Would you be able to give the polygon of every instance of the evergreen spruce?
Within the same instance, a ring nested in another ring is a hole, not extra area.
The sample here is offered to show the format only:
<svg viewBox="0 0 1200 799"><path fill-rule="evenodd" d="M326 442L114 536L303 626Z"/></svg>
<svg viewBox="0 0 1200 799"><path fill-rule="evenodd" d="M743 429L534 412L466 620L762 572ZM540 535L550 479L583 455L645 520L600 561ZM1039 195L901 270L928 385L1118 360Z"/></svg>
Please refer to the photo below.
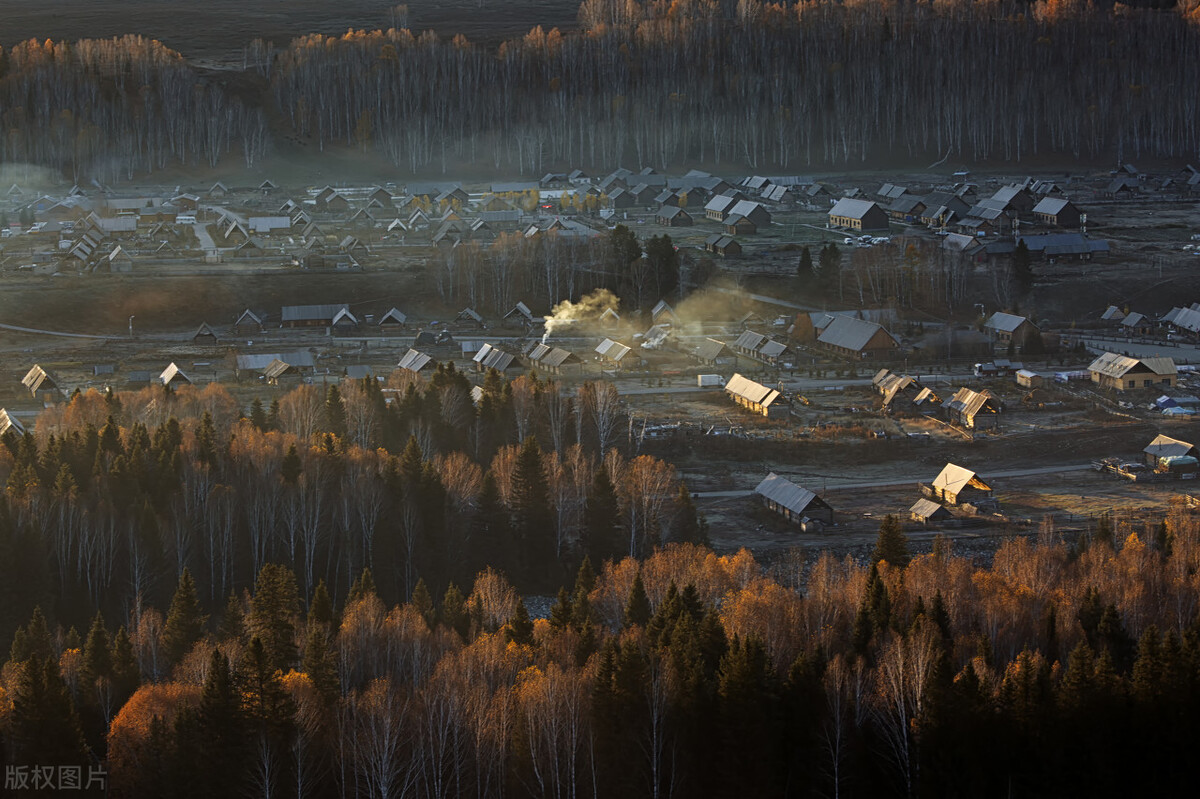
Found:
<svg viewBox="0 0 1200 799"><path fill-rule="evenodd" d="M470 630L470 617L466 603L466 599L459 588L454 583L450 583L442 600L441 617L441 623L449 629L454 631L462 638L464 642L468 641Z"/></svg>
<svg viewBox="0 0 1200 799"><path fill-rule="evenodd" d="M179 663L182 659L203 636L206 619L202 613L190 571L185 567L178 582L163 629L163 653L169 668Z"/></svg>
<svg viewBox="0 0 1200 799"><path fill-rule="evenodd" d="M296 662L297 654L295 635L295 626L300 610L300 602L294 575L288 567L276 564L267 564L260 571L251 602L251 609L247 622L247 628L250 635L259 639L273 669L286 670Z"/></svg>
<svg viewBox="0 0 1200 799"><path fill-rule="evenodd" d="M645 588L640 569L635 576L625 608L623 622L624 628L629 628L634 626L645 627L651 619L652 614L651 607Z"/></svg>
<svg viewBox="0 0 1200 799"><path fill-rule="evenodd" d="M428 628L432 630L437 624L437 615L432 598L422 577L417 583L413 591L410 603L415 610L419 613L424 620Z"/></svg>
<svg viewBox="0 0 1200 799"><path fill-rule="evenodd" d="M889 514L885 517L880 526L876 544L871 557L872 564L877 564L881 561L886 561L889 565L900 568L905 568L911 560L908 548L907 536L903 532L902 526L897 516Z"/></svg>
<svg viewBox="0 0 1200 799"><path fill-rule="evenodd" d="M512 618L506 628L506 640L524 646L532 645L534 641L533 635L534 626L523 600L518 598Z"/></svg>

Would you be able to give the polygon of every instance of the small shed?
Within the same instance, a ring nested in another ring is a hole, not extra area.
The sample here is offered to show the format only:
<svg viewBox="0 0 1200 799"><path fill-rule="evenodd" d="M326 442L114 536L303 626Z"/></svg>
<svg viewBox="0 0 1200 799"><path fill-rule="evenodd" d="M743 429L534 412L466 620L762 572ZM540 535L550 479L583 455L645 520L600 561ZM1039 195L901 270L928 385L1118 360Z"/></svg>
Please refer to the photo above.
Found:
<svg viewBox="0 0 1200 799"><path fill-rule="evenodd" d="M1043 376L1026 369L1022 369L1015 372L1015 377L1017 385L1025 388L1039 388L1043 386L1044 382Z"/></svg>
<svg viewBox="0 0 1200 799"><path fill-rule="evenodd" d="M399 362L396 368L418 373L429 365L433 360L432 356L414 349L409 349Z"/></svg>
<svg viewBox="0 0 1200 799"><path fill-rule="evenodd" d="M245 309L234 324L234 330L240 335L250 333L262 332L264 328L265 315L256 313L250 309Z"/></svg>
<svg viewBox="0 0 1200 799"><path fill-rule="evenodd" d="M468 307L460 311L455 318L454 322L464 322L476 325L480 327L484 327L484 322L482 316L472 308Z"/></svg>
<svg viewBox="0 0 1200 799"><path fill-rule="evenodd" d="M952 514L942 505L929 499L921 498L909 510L910 517L913 521L927 525L952 518Z"/></svg>
<svg viewBox="0 0 1200 799"><path fill-rule="evenodd" d="M706 251L726 257L736 257L742 255L742 247L738 242L728 235L714 234L706 239L705 246Z"/></svg>
<svg viewBox="0 0 1200 799"><path fill-rule="evenodd" d="M62 393L56 379L49 374L41 365L35 364L27 373L22 380L22 384L28 389L33 397L42 399L44 401L53 401L59 399Z"/></svg>

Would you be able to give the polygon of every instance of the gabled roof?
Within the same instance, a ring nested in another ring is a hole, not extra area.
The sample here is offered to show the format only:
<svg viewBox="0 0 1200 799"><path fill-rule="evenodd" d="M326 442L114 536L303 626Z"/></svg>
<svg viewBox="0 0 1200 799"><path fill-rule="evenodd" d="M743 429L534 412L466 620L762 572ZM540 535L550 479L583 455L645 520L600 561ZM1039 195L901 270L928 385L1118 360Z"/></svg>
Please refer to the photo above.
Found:
<svg viewBox="0 0 1200 799"><path fill-rule="evenodd" d="M1114 305L1110 305L1101 316L1101 319L1107 321L1118 321L1124 318L1124 314L1121 309Z"/></svg>
<svg viewBox="0 0 1200 799"><path fill-rule="evenodd" d="M1127 327L1137 327L1145 322L1146 318L1143 314L1136 312L1132 312L1121 320L1121 325Z"/></svg>
<svg viewBox="0 0 1200 799"><path fill-rule="evenodd" d="M481 315L472 308L465 308L459 312L455 318L455 321L470 320L479 323L483 322Z"/></svg>
<svg viewBox="0 0 1200 799"><path fill-rule="evenodd" d="M744 330L734 342L734 347L740 349L757 352L762 345L767 341L767 337L752 330Z"/></svg>
<svg viewBox="0 0 1200 799"><path fill-rule="evenodd" d="M734 374L725 385L725 391L732 395L740 397L752 403L766 407L779 398L780 394L778 390L767 387L739 374Z"/></svg>
<svg viewBox="0 0 1200 799"><path fill-rule="evenodd" d="M1096 372L1115 379L1123 378L1126 374L1140 365L1156 375L1165 375L1178 373L1173 359L1166 357L1159 357L1139 359L1108 352L1097 357L1087 369L1092 372Z"/></svg>
<svg viewBox="0 0 1200 799"><path fill-rule="evenodd" d="M910 514L926 519L930 519L940 517L946 517L951 515L945 507L929 499L923 498L915 503L909 510Z"/></svg>
<svg viewBox="0 0 1200 799"><path fill-rule="evenodd" d="M36 363L27 373L21 381L31 392L35 393L44 388L50 389L54 389L58 388L56 380L50 376L48 372Z"/></svg>
<svg viewBox="0 0 1200 799"><path fill-rule="evenodd" d="M694 350L695 357L707 361L714 361L718 358L729 353L729 348L724 342L710 338L705 338Z"/></svg>
<svg viewBox="0 0 1200 799"><path fill-rule="evenodd" d="M510 367L515 359L513 354L495 347L489 343L484 343L474 356L473 361L485 369L493 368L502 372Z"/></svg>
<svg viewBox="0 0 1200 799"><path fill-rule="evenodd" d="M605 359L615 362L619 362L631 351L630 347L608 338L606 338L595 348L595 352Z"/></svg>
<svg viewBox="0 0 1200 799"><path fill-rule="evenodd" d="M1026 317L1011 314L1003 312L994 312L985 323L985 328L1009 333L1013 333L1024 323L1028 321Z"/></svg>
<svg viewBox="0 0 1200 799"><path fill-rule="evenodd" d="M269 380L275 380L287 374L297 374L298 370L296 367L279 358L274 358L262 371L263 375Z"/></svg>
<svg viewBox="0 0 1200 799"><path fill-rule="evenodd" d="M523 301L518 301L515 306L504 315L503 319L508 319L515 316L519 316L531 322L533 321L533 314Z"/></svg>
<svg viewBox="0 0 1200 799"><path fill-rule="evenodd" d="M4 436L10 432L14 433L19 436L23 436L26 432L24 426L5 409L0 408L0 436Z"/></svg>
<svg viewBox="0 0 1200 799"><path fill-rule="evenodd" d="M379 318L378 323L380 325L387 323L392 323L402 325L406 325L407 317L404 313L393 307Z"/></svg>
<svg viewBox="0 0 1200 799"><path fill-rule="evenodd" d="M1062 212L1065 208L1071 204L1068 200L1060 198L1043 197L1033 209L1033 213L1037 214L1056 215Z"/></svg>
<svg viewBox="0 0 1200 799"><path fill-rule="evenodd" d="M943 469L935 479L932 484L934 488L941 489L954 494L961 493L967 486L984 491L991 491L992 487L978 477L974 471L965 468L948 462Z"/></svg>
<svg viewBox="0 0 1200 799"><path fill-rule="evenodd" d="M830 507L813 492L796 484L772 472L756 486L755 492L796 514L801 514L809 507L829 508Z"/></svg>
<svg viewBox="0 0 1200 799"><path fill-rule="evenodd" d="M1185 456L1194 453L1195 447L1188 442L1160 434L1148 445L1144 448L1143 453L1159 458L1178 456Z"/></svg>
<svg viewBox="0 0 1200 799"><path fill-rule="evenodd" d="M193 337L193 339L205 337L212 337L214 340L218 338L216 334L207 322L202 322Z"/></svg>
<svg viewBox="0 0 1200 799"><path fill-rule="evenodd" d="M951 411L967 416L973 416L989 408L994 413L997 409L993 402L994 396L989 392L978 392L966 387L960 389L948 400L942 405Z"/></svg>
<svg viewBox="0 0 1200 799"><path fill-rule="evenodd" d="M173 362L159 375L159 381L164 385L169 385L177 380L181 380L187 383L192 382L188 376Z"/></svg>
<svg viewBox="0 0 1200 799"><path fill-rule="evenodd" d="M409 349L399 362L397 368L411 371L415 373L420 371L428 365L433 360L432 356L413 349Z"/></svg>
<svg viewBox="0 0 1200 799"><path fill-rule="evenodd" d="M894 337L878 324L846 316L835 316L818 338L819 343L846 349L857 352L862 351L876 334L881 330L892 341L893 345L899 346Z"/></svg>
<svg viewBox="0 0 1200 799"><path fill-rule="evenodd" d="M829 216L845 217L855 219L861 219L874 208L878 208L878 205L872 201L860 200L847 198L843 198L838 200L836 204L829 211Z"/></svg>
<svg viewBox="0 0 1200 799"><path fill-rule="evenodd" d="M346 308L342 308L334 315L331 321L331 325L337 325L344 322L357 326L359 323L358 319Z"/></svg>

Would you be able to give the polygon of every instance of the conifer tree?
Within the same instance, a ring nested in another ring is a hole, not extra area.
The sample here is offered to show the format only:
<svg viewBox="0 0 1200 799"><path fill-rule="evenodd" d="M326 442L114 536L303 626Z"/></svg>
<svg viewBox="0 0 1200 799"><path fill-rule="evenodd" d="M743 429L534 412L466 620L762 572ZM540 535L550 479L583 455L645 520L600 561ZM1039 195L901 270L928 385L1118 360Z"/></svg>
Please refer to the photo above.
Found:
<svg viewBox="0 0 1200 799"><path fill-rule="evenodd" d="M110 648L109 636L101 613L97 612L90 627L83 651L83 662L80 674L80 682L85 697L88 695L96 680L101 677L111 679L112 675L112 654Z"/></svg>
<svg viewBox="0 0 1200 799"><path fill-rule="evenodd" d="M419 613L429 629L433 629L437 624L436 612L432 598L423 578L420 578L414 588L410 603L415 610Z"/></svg>
<svg viewBox="0 0 1200 799"><path fill-rule="evenodd" d="M185 567L180 576L163 629L163 653L169 668L179 662L202 637L206 620L202 613L190 571Z"/></svg>
<svg viewBox="0 0 1200 799"><path fill-rule="evenodd" d="M650 620L652 615L651 606L645 588L640 569L635 576L625 608L623 623L625 628L636 626L645 627Z"/></svg>
<svg viewBox="0 0 1200 799"><path fill-rule="evenodd" d="M247 622L247 628L250 635L260 640L269 662L274 669L285 670L295 663L297 656L295 636L295 625L300 609L300 603L294 575L288 567L277 564L266 564L259 573L251 603L251 609Z"/></svg>
<svg viewBox="0 0 1200 799"><path fill-rule="evenodd" d="M885 517L880 526L876 544L871 557L872 565L885 560L889 565L900 568L905 568L911 560L908 548L907 537L904 533L900 521L895 515L890 514Z"/></svg>
<svg viewBox="0 0 1200 799"><path fill-rule="evenodd" d="M225 605L218 631L218 638L222 641L232 641L242 639L245 634L245 616L241 599L235 591L231 591Z"/></svg>
<svg viewBox="0 0 1200 799"><path fill-rule="evenodd" d="M326 430L339 438L345 438L347 429L345 406L338 385L329 385L324 407Z"/></svg>
<svg viewBox="0 0 1200 799"><path fill-rule="evenodd" d="M377 592L370 568L364 568L361 574L351 586L347 598L347 605L354 603L368 596L377 596Z"/></svg>
<svg viewBox="0 0 1200 799"><path fill-rule="evenodd" d="M466 600L460 589L452 582L448 587L442 600L441 617L441 623L447 628L456 632L466 643L470 632L470 618L466 604Z"/></svg>
<svg viewBox="0 0 1200 799"><path fill-rule="evenodd" d="M707 534L705 521L696 508L690 491L685 483L681 482L674 503L674 513L669 530L670 536L669 540L674 543L688 543L702 545L708 545Z"/></svg>
<svg viewBox="0 0 1200 799"><path fill-rule="evenodd" d="M291 485L295 485L303 471L302 463L299 455L297 451L296 443L290 444L287 452L281 463L280 472L281 477L286 484Z"/></svg>
<svg viewBox="0 0 1200 799"><path fill-rule="evenodd" d="M132 644L125 627L120 626L113 638L111 657L113 686L115 700L119 706L124 703L137 689L141 681L141 676Z"/></svg>
<svg viewBox="0 0 1200 799"><path fill-rule="evenodd" d="M797 266L797 275L804 284L808 285L815 282L816 274L812 254L810 248L806 245L801 250Z"/></svg>
<svg viewBox="0 0 1200 799"><path fill-rule="evenodd" d="M260 398L255 396L251 404L251 410L249 418L250 423L259 431L265 431L268 427L267 416Z"/></svg>
<svg viewBox="0 0 1200 799"><path fill-rule="evenodd" d="M523 576L528 582L544 585L547 577L555 573L555 545L552 510L547 480L541 459L541 451L535 436L529 436L524 441L518 454L513 474L512 507L516 540L523 563Z"/></svg>
<svg viewBox="0 0 1200 799"><path fill-rule="evenodd" d="M512 618L506 627L506 640L524 646L532 645L534 641L533 637L534 627L523 599L518 598Z"/></svg>
<svg viewBox="0 0 1200 799"><path fill-rule="evenodd" d="M8 728L10 733L10 762L34 764L79 765L88 762L89 758L80 723L68 689L62 678L56 658L33 655L24 663L12 699Z"/></svg>
<svg viewBox="0 0 1200 799"><path fill-rule="evenodd" d="M332 630L334 626L334 613L332 601L325 583L324 579L320 579L315 587L309 607L308 618L309 625L321 625L326 633Z"/></svg>
<svg viewBox="0 0 1200 799"><path fill-rule="evenodd" d="M324 702L329 706L335 702L339 693L339 679L333 654L330 650L327 633L317 624L311 624L309 628L301 669L309 678Z"/></svg>
<svg viewBox="0 0 1200 799"><path fill-rule="evenodd" d="M572 615L572 599L565 587L560 587L555 601L550 610L549 620L551 627L557 631L565 630L570 626Z"/></svg>
<svg viewBox="0 0 1200 799"><path fill-rule="evenodd" d="M599 562L614 557L627 548L627 539L621 529L621 519L617 496L607 469L602 465L596 472L586 499L583 521L582 540L585 557Z"/></svg>

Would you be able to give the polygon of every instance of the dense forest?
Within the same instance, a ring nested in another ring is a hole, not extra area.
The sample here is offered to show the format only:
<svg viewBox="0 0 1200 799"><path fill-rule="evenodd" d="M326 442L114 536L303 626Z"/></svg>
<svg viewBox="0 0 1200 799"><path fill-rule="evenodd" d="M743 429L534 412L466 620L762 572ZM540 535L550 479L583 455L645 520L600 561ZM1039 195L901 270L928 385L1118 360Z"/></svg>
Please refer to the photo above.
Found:
<svg viewBox="0 0 1200 799"><path fill-rule="evenodd" d="M869 561L798 552L766 567L744 551L719 557L703 545L703 525L666 464L617 450L609 395L595 383L570 396L548 383L492 377L479 413L459 409L461 378L445 369L425 385L412 384L388 407L368 383L323 391L307 385L242 418L222 388L76 397L3 449L6 490L0 506L0 607L10 655L0 671L0 759L9 765L102 764L111 797L593 797L1182 795L1191 785L1186 768L1200 726L1200 521L1182 510L1143 530L1105 516L1090 534L1069 545L1047 521L1034 536L1005 541L987 566L956 555L946 539L914 557L896 517L885 518ZM532 619L525 597L558 589L546 618Z"/></svg>
<svg viewBox="0 0 1200 799"><path fill-rule="evenodd" d="M1194 157L1200 147L1200 109L1190 88L1200 82L1200 33L1195 6L1184 4L1168 10L1050 0L1043 2L758 2L585 0L579 9L580 32L534 31L494 48L402 30L307 36L279 48L258 40L247 45L241 73L199 71L174 52L139 37L65 44L28 42L4 52L0 65L0 159L49 165L74 175L124 176L178 162L210 164L239 152L249 166L270 150L273 135L301 135L322 148L333 144L375 149L401 169L433 171L473 164L538 176L552 167L675 166L781 169L906 161L1011 161L1046 155L1089 161L1149 157Z"/></svg>

